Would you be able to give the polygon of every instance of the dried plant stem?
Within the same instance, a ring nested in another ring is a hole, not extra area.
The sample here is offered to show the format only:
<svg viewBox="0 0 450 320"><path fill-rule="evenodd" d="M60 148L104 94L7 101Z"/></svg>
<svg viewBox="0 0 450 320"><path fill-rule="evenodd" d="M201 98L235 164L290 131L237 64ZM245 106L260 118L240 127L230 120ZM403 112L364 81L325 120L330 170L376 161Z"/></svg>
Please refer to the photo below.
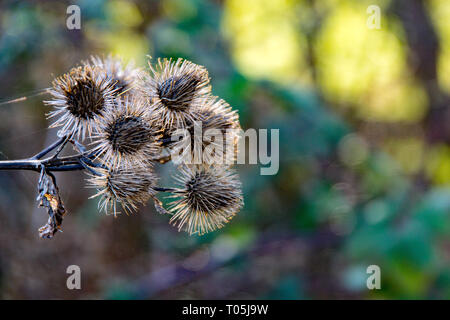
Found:
<svg viewBox="0 0 450 320"><path fill-rule="evenodd" d="M84 155L78 155L61 158L48 158L43 160L35 159L9 160L0 161L0 170L29 170L33 171L40 172L42 167L45 167L47 171L68 171L83 170L84 168L80 162Z"/></svg>
<svg viewBox="0 0 450 320"><path fill-rule="evenodd" d="M154 190L160 192L177 192L178 190L173 188L169 188L157 187L153 187Z"/></svg>
<svg viewBox="0 0 450 320"><path fill-rule="evenodd" d="M26 159L14 160L4 160L0 161L0 170L29 170L39 172L41 172L43 167L47 171L67 171L84 170L84 163L94 157L94 154L88 154L88 155L81 153L75 155L63 157L57 157L69 140L76 145L78 144L74 141L71 140L66 136L60 138L52 144L41 151L32 157ZM54 155L44 159L41 159L54 150L57 149Z"/></svg>
<svg viewBox="0 0 450 320"><path fill-rule="evenodd" d="M17 160L6 160L0 161L0 170L26 170L38 172L40 175L38 186L39 195L37 199L40 206L46 207L49 217L48 222L38 230L41 238L52 238L57 231L61 231L61 224L66 211L62 202L53 172L60 171L65 171L88 170L94 175L100 175L95 169L104 165L94 163L98 155L98 151L89 151L81 144L69 136L63 136L35 155L29 158ZM71 143L78 154L62 157L58 156L67 144ZM166 213L161 202L153 196L155 207L159 213ZM157 161L163 163L170 160L170 156L154 158L152 161ZM174 190L167 188L155 188L154 191L158 191L169 192Z"/></svg>
<svg viewBox="0 0 450 320"><path fill-rule="evenodd" d="M62 137L46 148L41 151L30 159L40 159L47 154L52 151L56 148L61 146L62 145L67 141L67 137L65 136Z"/></svg>
<svg viewBox="0 0 450 320"><path fill-rule="evenodd" d="M40 172L44 167L46 171L73 171L86 169L86 164L92 165L92 160L95 160L96 154L95 152L88 153L80 143L66 136L63 136L53 143L35 155L29 158L16 160L0 160L0 170L28 170ZM58 157L59 154L68 142L72 143L79 153L75 155L63 157ZM171 160L171 155L151 159L155 162L165 163ZM50 153L55 150L56 150L55 154L44 159L41 159Z"/></svg>

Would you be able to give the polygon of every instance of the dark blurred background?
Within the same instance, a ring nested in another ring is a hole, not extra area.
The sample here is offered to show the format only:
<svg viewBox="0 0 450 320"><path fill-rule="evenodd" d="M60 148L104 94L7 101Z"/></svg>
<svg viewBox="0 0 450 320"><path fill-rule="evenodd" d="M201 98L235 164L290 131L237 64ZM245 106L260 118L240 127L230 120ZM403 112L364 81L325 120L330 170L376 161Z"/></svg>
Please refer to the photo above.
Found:
<svg viewBox="0 0 450 320"><path fill-rule="evenodd" d="M107 1L103 0L61 1L0 1L0 100L29 95L28 101L0 106L0 159L16 159L30 156L55 140L55 130L49 130L42 98L31 95L51 85L51 80L92 54L116 53L144 68L147 57L184 57L209 69L214 92L239 111L242 128L280 128L280 170L276 176L260 176L258 165L237 166L244 187L245 207L225 228L202 237L180 233L168 223L169 217L158 215L150 204L131 216L111 217L97 211L97 199L88 199L95 191L85 188L83 172L57 173L61 194L69 212L63 223L63 231L52 240L39 239L36 229L47 221L46 211L35 204L37 174L32 172L0 172L0 298L76 299L81 298L139 299L144 298L266 299L371 298L394 299L450 299L450 107L450 0L377 0L227 0ZM82 290L66 289L66 267L79 264L82 272ZM66 29L67 5L76 3L81 9L81 30ZM366 289L366 267L377 264L381 269L381 290ZM381 7L381 29L366 27L368 5ZM158 168L163 184L170 184L171 164Z"/></svg>

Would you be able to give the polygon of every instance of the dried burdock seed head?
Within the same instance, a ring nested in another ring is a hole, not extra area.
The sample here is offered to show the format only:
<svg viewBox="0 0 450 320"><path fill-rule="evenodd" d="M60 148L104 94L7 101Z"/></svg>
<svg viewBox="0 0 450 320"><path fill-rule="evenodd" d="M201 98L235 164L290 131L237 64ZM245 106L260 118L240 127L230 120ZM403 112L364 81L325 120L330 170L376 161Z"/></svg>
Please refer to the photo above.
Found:
<svg viewBox="0 0 450 320"><path fill-rule="evenodd" d="M149 199L154 197L155 193L153 189L157 181L156 177L150 165L144 166L136 166L132 168L117 167L112 169L94 168L100 175L89 174L88 186L98 189L98 193L90 198L100 196L99 206L100 210L104 210L108 214L113 213L115 217L118 213L118 206L120 206L127 214L137 209L138 204L145 204Z"/></svg>
<svg viewBox="0 0 450 320"><path fill-rule="evenodd" d="M121 58L114 56L110 54L106 58L102 58L97 56L92 56L90 62L84 62L85 65L90 65L101 68L112 81L114 90L114 97L120 97L131 96L135 94L138 83L140 78L139 76L142 71L138 68L134 68L133 63L125 64Z"/></svg>
<svg viewBox="0 0 450 320"><path fill-rule="evenodd" d="M57 78L53 82L53 86L49 91L53 99L45 102L46 104L54 107L53 111L49 112L48 118L57 117L56 121L52 123L50 127L62 127L59 131L60 136L67 135L85 138L86 133L90 136L98 121L103 115L106 109L113 105L113 99L114 89L112 83L101 69L86 65L84 66L72 68L69 72Z"/></svg>
<svg viewBox="0 0 450 320"><path fill-rule="evenodd" d="M161 154L161 144L160 139L161 135L148 113L148 111L141 99L137 98L132 99L126 98L117 100L117 106L108 111L99 123L98 132L93 138L94 142L99 144L95 147L99 159L103 161L107 166L114 167L120 166L129 167L137 165L144 165Z"/></svg>
<svg viewBox="0 0 450 320"><path fill-rule="evenodd" d="M170 206L169 210L173 215L170 222L178 227L179 231L183 230L187 231L191 235L196 233L200 235L221 228L234 217L233 216L243 207L243 200L240 181L236 173L231 169L227 169L223 167L198 167L196 166L190 167L185 166L179 169L181 174L176 178L182 185L170 198L177 198Z"/></svg>
<svg viewBox="0 0 450 320"><path fill-rule="evenodd" d="M209 76L206 68L180 58L176 61L165 59L158 59L157 65L153 67L149 62L151 74L146 76L143 82L141 89L143 95L148 98L153 112L159 115L159 119L161 119L163 128L184 127L185 121L191 117L191 110L196 106L203 103L203 98L212 91L209 82Z"/></svg>
<svg viewBox="0 0 450 320"><path fill-rule="evenodd" d="M172 140L176 141L169 146L173 159L187 164L192 163L203 163L208 165L217 164L225 164L229 165L233 164L236 158L240 127L238 114L223 100L213 96L208 96L203 105L192 110L192 117L194 121L186 120L186 128L183 135L183 131L181 131L181 135L177 137L178 130L172 131Z"/></svg>

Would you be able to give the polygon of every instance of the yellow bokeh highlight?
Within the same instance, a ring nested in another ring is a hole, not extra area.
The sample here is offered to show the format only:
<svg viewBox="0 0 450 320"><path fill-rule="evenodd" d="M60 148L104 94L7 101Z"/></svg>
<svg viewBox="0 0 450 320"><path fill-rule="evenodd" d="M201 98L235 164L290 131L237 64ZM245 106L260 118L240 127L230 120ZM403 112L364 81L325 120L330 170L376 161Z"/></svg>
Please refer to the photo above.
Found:
<svg viewBox="0 0 450 320"><path fill-rule="evenodd" d="M107 3L105 13L111 23L111 27L107 29L100 28L94 23L86 25L86 35L102 52L109 52L120 57L126 62L133 61L139 66L145 65L146 55L149 54L149 43L147 38L137 29L144 21L143 17L136 4L130 1L114 0Z"/></svg>
<svg viewBox="0 0 450 320"><path fill-rule="evenodd" d="M319 84L327 98L343 106L352 106L357 116L369 120L390 122L394 121L411 122L419 121L424 115L427 105L427 95L421 86L413 81L408 71L405 46L392 30L402 30L400 25L394 21L389 21L385 13L381 14L381 29L368 29L367 22L369 16L366 12L367 7L358 3L345 1L335 8L326 19L319 33L315 46L315 52Z"/></svg>
<svg viewBox="0 0 450 320"><path fill-rule="evenodd" d="M305 81L310 79L304 54L307 50L306 39L299 29L296 12L298 8L298 1L288 0L281 0L277 1L271 0L227 0L224 7L223 28L232 48L232 55L237 68L248 77L259 79L267 79L282 83L287 83L299 79Z"/></svg>
<svg viewBox="0 0 450 320"><path fill-rule="evenodd" d="M438 59L438 79L440 87L448 93L450 93L450 1L440 0L431 0L426 3L429 5L429 11L437 31L440 43L440 51Z"/></svg>
<svg viewBox="0 0 450 320"><path fill-rule="evenodd" d="M440 185L450 185L450 147L447 145L442 144L442 145L433 146L430 151L427 155L426 167L426 171L428 176L433 183Z"/></svg>
<svg viewBox="0 0 450 320"><path fill-rule="evenodd" d="M385 141L383 145L383 149L392 157L396 160L399 166L404 173L409 174L413 174L417 173L421 170L423 162L424 152L424 141L420 138L409 137L407 138L389 138Z"/></svg>
<svg viewBox="0 0 450 320"><path fill-rule="evenodd" d="M146 37L132 31L122 30L123 31L105 33L103 36L103 40L106 46L110 49L107 50L112 53L121 57L126 61L134 61L137 65L141 66L145 64L146 56L149 52L149 46Z"/></svg>
<svg viewBox="0 0 450 320"><path fill-rule="evenodd" d="M140 25L143 21L143 17L135 3L128 1L118 0L108 1L106 7L107 15L110 17L112 22L116 24L129 27L134 27Z"/></svg>

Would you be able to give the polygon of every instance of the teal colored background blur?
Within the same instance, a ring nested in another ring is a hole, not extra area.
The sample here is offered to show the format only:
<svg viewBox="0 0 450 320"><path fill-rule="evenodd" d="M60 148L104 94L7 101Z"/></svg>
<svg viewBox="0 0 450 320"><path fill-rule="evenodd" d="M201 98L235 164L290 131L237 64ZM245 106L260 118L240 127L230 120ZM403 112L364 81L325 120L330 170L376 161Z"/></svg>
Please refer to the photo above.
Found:
<svg viewBox="0 0 450 320"><path fill-rule="evenodd" d="M150 204L131 216L109 217L97 211L97 199L88 199L95 191L84 188L84 173L56 173L62 197L69 212L64 221L63 231L52 240L39 240L36 229L47 221L46 212L35 204L37 173L0 171L0 299L79 299L100 298L123 299L320 299L450 299L450 1L440 0L314 0L170 0L164 1L84 0L76 1L1 1L0 6L0 97L2 101L27 95L27 101L0 106L0 159L16 159L30 156L55 140L55 130L49 130L45 114L49 110L34 93L51 85L52 79L93 54L115 53L145 68L147 55L154 57L183 57L208 68L214 92L239 111L242 128L280 128L280 170L276 176L260 176L258 165L237 166L244 187L245 207L225 228L202 237L186 235L168 224L169 217L158 215ZM66 267L79 264L82 272L82 291L66 289ZM76 3L81 9L81 30L66 29L67 5ZM367 266L378 265L381 269L381 290L367 290ZM381 29L367 28L368 5L378 5L381 10ZM171 184L171 164L157 168L165 185Z"/></svg>

